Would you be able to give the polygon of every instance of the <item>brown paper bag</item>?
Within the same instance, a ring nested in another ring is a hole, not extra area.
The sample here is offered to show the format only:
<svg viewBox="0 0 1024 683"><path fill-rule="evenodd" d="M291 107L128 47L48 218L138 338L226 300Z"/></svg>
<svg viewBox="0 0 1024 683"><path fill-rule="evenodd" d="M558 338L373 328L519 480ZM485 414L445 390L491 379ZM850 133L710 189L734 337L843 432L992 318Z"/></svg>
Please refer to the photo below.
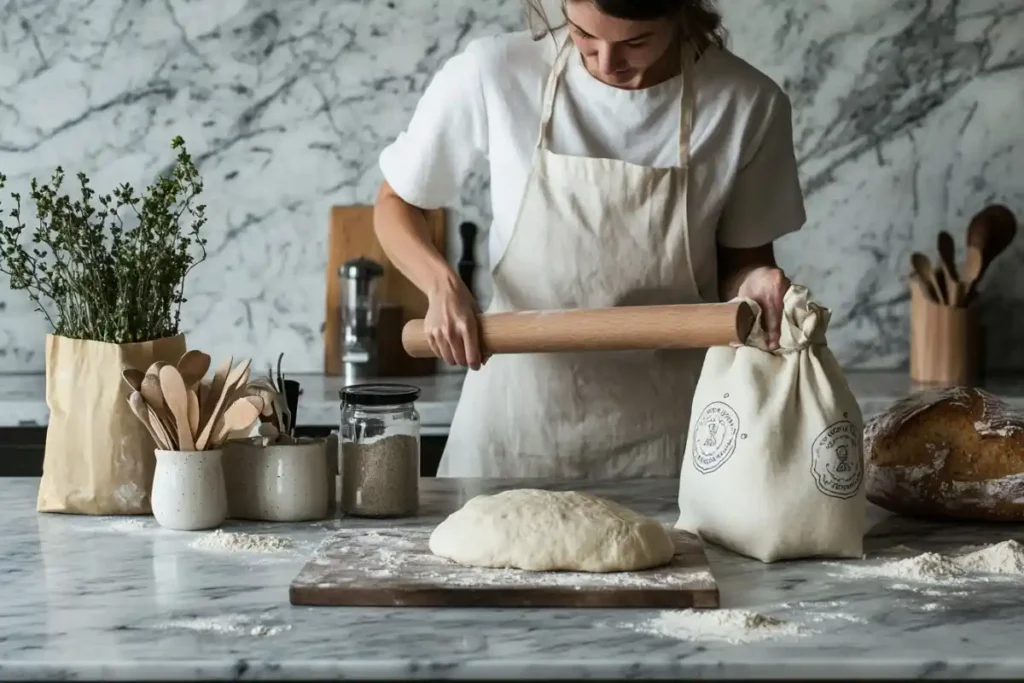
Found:
<svg viewBox="0 0 1024 683"><path fill-rule="evenodd" d="M46 400L50 413L45 445L43 472L37 502L37 511L95 515L150 514L150 494L155 466L154 443L147 430L132 413L127 401L129 390L122 379L122 369L132 367L145 371L155 361L175 364L187 350L184 335L151 341L122 345L47 335L45 347L46 377Z"/></svg>

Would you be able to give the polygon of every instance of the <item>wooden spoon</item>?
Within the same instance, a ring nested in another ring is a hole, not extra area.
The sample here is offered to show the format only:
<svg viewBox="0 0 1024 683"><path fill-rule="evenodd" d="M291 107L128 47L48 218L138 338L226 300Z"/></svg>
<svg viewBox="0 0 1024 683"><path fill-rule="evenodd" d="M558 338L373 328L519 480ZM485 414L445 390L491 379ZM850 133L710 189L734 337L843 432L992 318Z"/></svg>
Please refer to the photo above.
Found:
<svg viewBox="0 0 1024 683"><path fill-rule="evenodd" d="M177 368L183 379L187 388L193 388L207 373L211 363L211 357L203 352L195 350L189 350L178 361Z"/></svg>
<svg viewBox="0 0 1024 683"><path fill-rule="evenodd" d="M964 284L964 302L969 301L974 293L983 268L983 256L981 250L974 246L969 246L967 250L966 259L961 273Z"/></svg>
<svg viewBox="0 0 1024 683"><path fill-rule="evenodd" d="M188 409L188 416L189 428L192 435L198 434L199 429L200 409L200 405L198 396L195 390L190 387L186 389L187 393Z"/></svg>
<svg viewBox="0 0 1024 683"><path fill-rule="evenodd" d="M126 385L134 392L141 392L141 388L142 382L145 376L145 373L135 368L125 368L122 372L122 377Z"/></svg>
<svg viewBox="0 0 1024 683"><path fill-rule="evenodd" d="M222 389L216 397L212 411L207 417L196 443L196 450L205 450L213 435L214 425L219 416L227 394L231 392L233 388L243 376L247 375L251 360L245 360L233 369L230 372L224 380ZM213 392L211 387L211 400ZM248 404L251 409L252 404Z"/></svg>
<svg viewBox="0 0 1024 683"><path fill-rule="evenodd" d="M209 404L209 396L212 382L212 378L204 378L196 385L195 389L199 400L200 410L200 424L202 424L202 417Z"/></svg>
<svg viewBox="0 0 1024 683"><path fill-rule="evenodd" d="M161 438L166 445L165 450L170 450L174 451L181 450L174 436L174 432L167 427L151 407L147 406L151 424L153 425L155 431L161 435Z"/></svg>
<svg viewBox="0 0 1024 683"><path fill-rule="evenodd" d="M924 290L935 303L944 304L943 292L937 279L936 272L927 256L920 252L915 252L911 254L911 263L914 270L921 282Z"/></svg>
<svg viewBox="0 0 1024 683"><path fill-rule="evenodd" d="M168 442L167 435L159 421L152 419L152 411L140 392L134 390L129 396L128 400L131 410L139 420L147 429L158 447L163 450L174 450L174 444Z"/></svg>
<svg viewBox="0 0 1024 683"><path fill-rule="evenodd" d="M939 232L937 239L937 245L940 258L940 263L943 273L950 305L958 306L961 302L963 289L955 263L955 242L953 236L945 230Z"/></svg>
<svg viewBox="0 0 1024 683"><path fill-rule="evenodd" d="M201 429L211 421L211 414L213 410L220 398L225 381L232 368L233 357L229 357L228 359L220 364L215 371L206 396L201 402L201 414L200 419Z"/></svg>
<svg viewBox="0 0 1024 683"><path fill-rule="evenodd" d="M174 419L179 447L183 451L191 451L196 450L194 437L189 425L188 390L182 377L175 366L167 365L160 369L160 384L164 399Z"/></svg>
<svg viewBox="0 0 1024 683"><path fill-rule="evenodd" d="M244 400L250 402L258 411L257 416L262 415L266 406L266 401L263 397L254 395L243 396L240 400Z"/></svg>
<svg viewBox="0 0 1024 683"><path fill-rule="evenodd" d="M218 416L214 428L214 436L211 443L214 447L219 447L227 438L231 432L250 429L257 420L262 406L258 407L246 397L235 401L222 414Z"/></svg>
<svg viewBox="0 0 1024 683"><path fill-rule="evenodd" d="M981 251L982 263L976 280L980 281L994 259L1006 249L1015 237L1017 226L1016 218L1012 211L1003 205L989 205L972 218L967 231L967 243L969 247L976 247Z"/></svg>
<svg viewBox="0 0 1024 683"><path fill-rule="evenodd" d="M155 415L160 421L165 430L169 432L173 432L172 425L172 419L168 413L160 383L159 367L154 374L154 364L146 373L141 383L140 390L142 396L153 411ZM161 366L166 365L162 362Z"/></svg>
<svg viewBox="0 0 1024 683"><path fill-rule="evenodd" d="M947 231L943 230L938 233L937 244L942 266L950 279L957 280L959 277L955 263L955 241L952 235Z"/></svg>

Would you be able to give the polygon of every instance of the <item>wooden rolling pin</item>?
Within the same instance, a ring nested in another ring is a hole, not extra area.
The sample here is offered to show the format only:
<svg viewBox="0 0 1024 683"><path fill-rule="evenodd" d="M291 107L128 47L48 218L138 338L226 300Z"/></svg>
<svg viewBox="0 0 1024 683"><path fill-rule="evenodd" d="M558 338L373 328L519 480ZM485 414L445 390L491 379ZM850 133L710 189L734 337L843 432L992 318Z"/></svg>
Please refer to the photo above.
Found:
<svg viewBox="0 0 1024 683"><path fill-rule="evenodd" d="M754 322L755 314L746 302L710 304L665 305L541 311L532 311L486 314L481 317L482 349L485 354L542 353L576 351L606 351L707 348L745 342ZM409 321L404 327L402 337L405 351L414 358L426 358L434 356L427 342L423 319Z"/></svg>

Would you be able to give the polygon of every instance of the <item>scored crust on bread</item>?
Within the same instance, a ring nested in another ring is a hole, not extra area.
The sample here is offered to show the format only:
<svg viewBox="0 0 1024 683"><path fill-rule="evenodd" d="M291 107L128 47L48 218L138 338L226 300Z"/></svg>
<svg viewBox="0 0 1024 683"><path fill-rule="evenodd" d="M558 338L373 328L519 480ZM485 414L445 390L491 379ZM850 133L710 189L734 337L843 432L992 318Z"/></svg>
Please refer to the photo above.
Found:
<svg viewBox="0 0 1024 683"><path fill-rule="evenodd" d="M897 514L988 521L1024 521L1024 411L1015 410L994 395L976 388L953 387L923 391L899 401L866 422L864 434L866 493L871 502Z"/></svg>

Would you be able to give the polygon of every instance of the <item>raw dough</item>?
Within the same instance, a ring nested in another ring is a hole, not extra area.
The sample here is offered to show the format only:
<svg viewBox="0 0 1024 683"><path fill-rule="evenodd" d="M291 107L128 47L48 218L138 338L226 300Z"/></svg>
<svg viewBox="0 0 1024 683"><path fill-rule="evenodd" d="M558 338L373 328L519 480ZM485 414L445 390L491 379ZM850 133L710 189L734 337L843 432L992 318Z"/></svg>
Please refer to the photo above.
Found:
<svg viewBox="0 0 1024 683"><path fill-rule="evenodd" d="M563 492L532 489L515 489L492 495L481 495L472 499L437 526L429 539L429 549L435 554L466 566L513 568L535 571L557 571L608 572L642 570L667 564L674 555L672 535L660 523L611 501L580 492Z"/></svg>

